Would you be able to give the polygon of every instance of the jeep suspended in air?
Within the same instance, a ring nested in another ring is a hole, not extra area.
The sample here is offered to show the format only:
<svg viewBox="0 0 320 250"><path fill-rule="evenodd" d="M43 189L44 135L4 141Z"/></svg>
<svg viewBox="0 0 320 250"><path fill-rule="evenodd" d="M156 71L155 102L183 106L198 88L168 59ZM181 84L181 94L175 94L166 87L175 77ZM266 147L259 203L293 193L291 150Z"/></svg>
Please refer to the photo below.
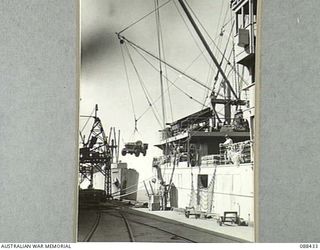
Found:
<svg viewBox="0 0 320 250"><path fill-rule="evenodd" d="M146 155L148 147L148 144L144 143L141 141L137 141L135 142L130 142L126 143L124 147L121 152L124 157L127 153L132 155L133 153L138 158L141 152L144 157Z"/></svg>

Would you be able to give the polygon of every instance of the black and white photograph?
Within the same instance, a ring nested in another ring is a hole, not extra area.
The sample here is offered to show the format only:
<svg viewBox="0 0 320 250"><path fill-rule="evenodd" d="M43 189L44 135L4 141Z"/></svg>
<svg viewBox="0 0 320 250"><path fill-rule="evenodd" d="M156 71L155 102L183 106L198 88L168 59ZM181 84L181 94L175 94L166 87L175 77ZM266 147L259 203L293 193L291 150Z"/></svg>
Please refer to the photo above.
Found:
<svg viewBox="0 0 320 250"><path fill-rule="evenodd" d="M229 243L236 242L255 242L254 176L255 172L255 90L257 19L257 0L91 0L80 0L81 53L79 138L79 170L78 241L83 242Z"/></svg>

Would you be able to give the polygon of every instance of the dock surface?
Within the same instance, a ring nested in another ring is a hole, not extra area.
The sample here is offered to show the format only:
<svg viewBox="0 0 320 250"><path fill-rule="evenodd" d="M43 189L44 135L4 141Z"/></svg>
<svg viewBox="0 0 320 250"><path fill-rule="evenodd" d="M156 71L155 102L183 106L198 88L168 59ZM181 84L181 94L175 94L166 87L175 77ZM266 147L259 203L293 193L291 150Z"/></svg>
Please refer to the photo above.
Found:
<svg viewBox="0 0 320 250"><path fill-rule="evenodd" d="M128 204L115 201L109 201L103 204L97 205L84 206L79 209L79 219L78 242L152 242L175 243L232 243L247 242L246 240L227 235L217 232L212 231L186 223L156 215L147 212L143 209L133 209ZM175 211L162 211L167 214Z"/></svg>

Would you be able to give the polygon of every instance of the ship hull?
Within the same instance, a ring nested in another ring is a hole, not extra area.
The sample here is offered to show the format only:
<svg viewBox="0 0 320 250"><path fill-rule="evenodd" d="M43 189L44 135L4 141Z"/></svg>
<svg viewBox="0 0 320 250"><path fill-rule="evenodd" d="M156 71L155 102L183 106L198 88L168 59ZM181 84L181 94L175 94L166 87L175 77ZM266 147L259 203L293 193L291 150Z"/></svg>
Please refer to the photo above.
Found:
<svg viewBox="0 0 320 250"><path fill-rule="evenodd" d="M254 217L254 200L253 165L250 163L237 165L235 164L217 165L212 163L207 164L203 164L199 167L188 167L181 162L174 170L173 176L172 169L161 165L161 170L164 182L169 183L172 174L172 186L170 190L170 206L179 208L194 207L197 211L218 216L223 216L224 212L229 211L237 212L238 216L252 224Z"/></svg>
<svg viewBox="0 0 320 250"><path fill-rule="evenodd" d="M129 200L136 201L137 199L138 184L139 178L139 173L134 169L128 169L126 163L120 163L118 164L112 164L111 173L111 195L113 199L124 200ZM93 188L98 189L104 190L105 183L105 179L104 175L100 172L95 172L93 175ZM80 186L81 188L85 189L89 186L89 181L85 180Z"/></svg>

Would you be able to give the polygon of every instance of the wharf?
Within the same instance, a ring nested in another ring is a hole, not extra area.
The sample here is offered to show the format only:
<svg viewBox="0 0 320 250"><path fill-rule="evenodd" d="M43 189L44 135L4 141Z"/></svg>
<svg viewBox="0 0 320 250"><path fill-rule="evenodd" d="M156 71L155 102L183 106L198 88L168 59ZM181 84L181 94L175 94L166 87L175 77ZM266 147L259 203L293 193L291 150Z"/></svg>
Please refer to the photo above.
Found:
<svg viewBox="0 0 320 250"><path fill-rule="evenodd" d="M228 226L226 225L220 226L215 219L197 219L193 216L186 218L183 211L178 210L168 211L151 211L147 208L131 208L131 209L145 213L171 220L194 227L195 227L218 233L237 238L250 242L254 242L254 228L251 226Z"/></svg>
<svg viewBox="0 0 320 250"><path fill-rule="evenodd" d="M130 203L115 201L109 201L104 203L82 205L79 210L78 241L83 242L139 242L192 243L233 243L248 242L248 240L223 233L217 231L209 230L205 227L205 223L217 224L212 220L205 221L198 218L194 226L192 223L193 219L185 220L182 215L174 211L148 211L148 209L138 208L133 208Z"/></svg>

